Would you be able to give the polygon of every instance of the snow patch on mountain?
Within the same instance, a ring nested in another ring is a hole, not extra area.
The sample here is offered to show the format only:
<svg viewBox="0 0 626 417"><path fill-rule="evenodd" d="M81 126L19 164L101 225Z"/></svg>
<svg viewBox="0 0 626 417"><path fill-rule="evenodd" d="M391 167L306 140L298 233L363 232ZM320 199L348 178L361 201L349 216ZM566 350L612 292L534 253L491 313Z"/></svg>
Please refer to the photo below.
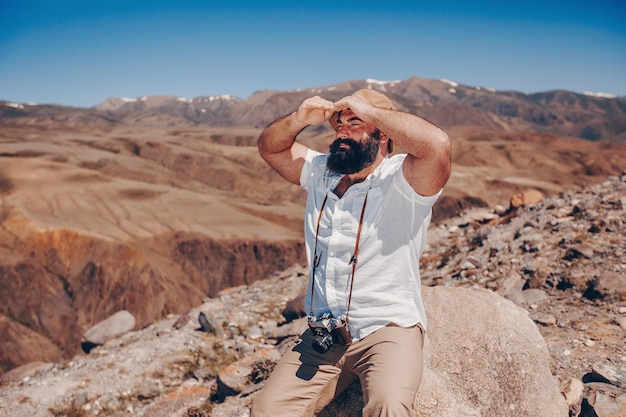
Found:
<svg viewBox="0 0 626 417"><path fill-rule="evenodd" d="M610 98L608 99L616 98L616 96L615 94L600 92L591 92L588 91L584 92L584 95L589 96L603 98Z"/></svg>
<svg viewBox="0 0 626 417"><path fill-rule="evenodd" d="M4 106L18 109L24 109L24 105L19 103L8 102L4 104L6 105Z"/></svg>
<svg viewBox="0 0 626 417"><path fill-rule="evenodd" d="M386 91L386 87L388 86L392 87L401 81L396 80L392 81L382 81L368 78L366 81L367 82L369 87L373 85L377 85L382 91Z"/></svg>
<svg viewBox="0 0 626 417"><path fill-rule="evenodd" d="M450 80L444 79L440 79L440 81L448 84L452 86L453 87L458 87L459 84L456 82Z"/></svg>

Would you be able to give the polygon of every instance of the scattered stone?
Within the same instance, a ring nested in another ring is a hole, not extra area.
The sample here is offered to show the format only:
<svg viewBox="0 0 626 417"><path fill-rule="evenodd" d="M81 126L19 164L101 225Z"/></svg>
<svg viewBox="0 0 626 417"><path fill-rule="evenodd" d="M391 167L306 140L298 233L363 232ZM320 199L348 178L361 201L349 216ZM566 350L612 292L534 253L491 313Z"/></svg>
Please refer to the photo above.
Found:
<svg viewBox="0 0 626 417"><path fill-rule="evenodd" d="M596 392L595 401L592 405L597 416L600 417L622 417L626 416L626 394L623 394L615 396L608 395L602 392Z"/></svg>
<svg viewBox="0 0 626 417"><path fill-rule="evenodd" d="M160 395L161 391L161 385L160 381L153 379L145 379L139 387L137 391L137 398L141 400L145 400L155 398Z"/></svg>
<svg viewBox="0 0 626 417"><path fill-rule="evenodd" d="M211 396L211 392L202 386L181 386L157 401L147 409L144 415L146 417L165 417L180 416L186 414L188 409L193 408L199 409Z"/></svg>
<svg viewBox="0 0 626 417"><path fill-rule="evenodd" d="M626 386L626 368L616 366L607 364L597 364L592 367L592 373L595 380L602 382L606 382L619 387L622 386Z"/></svg>
<svg viewBox="0 0 626 417"><path fill-rule="evenodd" d="M535 322L542 325L543 326L555 326L557 322L556 318L554 315L548 314L538 314L535 318Z"/></svg>
<svg viewBox="0 0 626 417"><path fill-rule="evenodd" d="M521 293L525 303L531 305L542 302L548 299L548 295L544 290L538 289L534 289L530 288L532 289L525 290Z"/></svg>
<svg viewBox="0 0 626 417"><path fill-rule="evenodd" d="M255 340L263 337L263 332L260 327L255 325L247 329L245 333L245 336L249 339Z"/></svg>
<svg viewBox="0 0 626 417"><path fill-rule="evenodd" d="M519 274L515 273L511 273L509 277L504 280L501 287L497 292L504 297L518 304L522 304L525 300L522 294L524 283L523 279Z"/></svg>
<svg viewBox="0 0 626 417"><path fill-rule="evenodd" d="M478 268L482 267L483 263L478 259L472 256L468 256L465 260L462 265L463 270L464 269L471 269Z"/></svg>
<svg viewBox="0 0 626 417"><path fill-rule="evenodd" d="M585 387L583 382L579 379L571 379L562 389L561 391L563 394L570 410L576 411L576 416L578 414Z"/></svg>
<svg viewBox="0 0 626 417"><path fill-rule="evenodd" d="M71 400L71 403L73 407L83 407L88 403L89 397L88 399L88 394L84 392L83 392L81 393L80 393Z"/></svg>
<svg viewBox="0 0 626 417"><path fill-rule="evenodd" d="M200 330L206 333L209 333L221 335L223 334L221 327L214 317L208 313L201 311L198 317L198 321L200 325Z"/></svg>
<svg viewBox="0 0 626 417"><path fill-rule="evenodd" d="M585 383L586 390L582 404L584 415L588 415L600 417L623 417L626 413L626 394L621 390L612 385L599 382Z"/></svg>
<svg viewBox="0 0 626 417"><path fill-rule="evenodd" d="M592 347L595 346L595 342L594 341L590 339L586 339L584 342L584 345L588 347Z"/></svg>
<svg viewBox="0 0 626 417"><path fill-rule="evenodd" d="M510 208L519 208L525 206L529 206L540 202L545 198L544 194L539 191L535 190L530 190L517 194L511 197L510 202Z"/></svg>
<svg viewBox="0 0 626 417"><path fill-rule="evenodd" d="M305 295L303 292L293 299L288 302L286 306L282 312L282 315L288 323L294 320L307 315L307 313L305 310Z"/></svg>
<svg viewBox="0 0 626 417"><path fill-rule="evenodd" d="M591 259L594 253L593 248L588 246L581 245L574 247L568 248L563 258L570 261L578 258L582 258Z"/></svg>
<svg viewBox="0 0 626 417"><path fill-rule="evenodd" d="M274 339L279 340L293 336L299 336L307 327L307 320L305 316L301 318L270 330L266 334L266 336Z"/></svg>
<svg viewBox="0 0 626 417"><path fill-rule="evenodd" d="M588 298L605 298L610 297L620 301L622 300L626 300L626 274L609 271L601 275L596 277L590 282L588 290Z"/></svg>
<svg viewBox="0 0 626 417"><path fill-rule="evenodd" d="M45 369L52 367L53 365L49 363L38 361L34 361L15 368L1 375L0 376L0 386L15 381L19 381L32 376Z"/></svg>
<svg viewBox="0 0 626 417"><path fill-rule="evenodd" d="M118 337L134 329L135 325L135 317L125 309L114 314L108 318L100 322L88 329L83 337L82 347L87 354L93 347L101 345L107 341Z"/></svg>
<svg viewBox="0 0 626 417"><path fill-rule="evenodd" d="M180 316L176 321L173 326L174 329L179 329L183 328L186 324L190 322L191 318L191 310L188 310L188 311L180 315Z"/></svg>
<svg viewBox="0 0 626 417"><path fill-rule="evenodd" d="M228 366L220 371L216 380L217 388L217 396L222 399L234 395L240 394L249 383L254 382L253 367L260 367L264 366L273 368L273 365L279 360L281 355L276 349L270 348L266 348L256 352L252 356L248 356Z"/></svg>

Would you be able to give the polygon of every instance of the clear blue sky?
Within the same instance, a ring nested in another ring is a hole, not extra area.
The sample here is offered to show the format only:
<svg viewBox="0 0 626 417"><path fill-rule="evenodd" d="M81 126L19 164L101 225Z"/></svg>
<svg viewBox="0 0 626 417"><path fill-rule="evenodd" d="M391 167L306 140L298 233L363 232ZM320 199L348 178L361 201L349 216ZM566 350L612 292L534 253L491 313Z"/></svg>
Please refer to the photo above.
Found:
<svg viewBox="0 0 626 417"><path fill-rule="evenodd" d="M354 79L403 80L413 76L450 80L469 85L530 92L563 89L578 92L590 91L626 95L626 4L623 0L555 1L395 1L297 1L127 0L3 0L0 5L0 99L21 102L52 103L90 107L111 96L135 97L164 94L187 97L227 94L245 98L260 89L283 90L323 86Z"/></svg>

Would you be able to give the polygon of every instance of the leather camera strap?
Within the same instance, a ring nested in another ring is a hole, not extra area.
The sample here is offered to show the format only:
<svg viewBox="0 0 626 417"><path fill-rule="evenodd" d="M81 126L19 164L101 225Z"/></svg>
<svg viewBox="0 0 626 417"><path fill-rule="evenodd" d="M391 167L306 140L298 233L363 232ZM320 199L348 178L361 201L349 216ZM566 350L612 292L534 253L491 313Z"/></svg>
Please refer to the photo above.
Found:
<svg viewBox="0 0 626 417"><path fill-rule="evenodd" d="M349 264L352 265L352 270L350 288L346 316L346 323L349 322L349 315L356 268L358 260L358 254L362 227L368 194L366 193L360 216L354 251ZM312 266L311 291L311 298L309 315L312 315L314 295L315 277L315 271L320 261L320 256L317 252L319 231L324 208L328 199L328 195L327 193L321 206L317 221L314 251Z"/></svg>

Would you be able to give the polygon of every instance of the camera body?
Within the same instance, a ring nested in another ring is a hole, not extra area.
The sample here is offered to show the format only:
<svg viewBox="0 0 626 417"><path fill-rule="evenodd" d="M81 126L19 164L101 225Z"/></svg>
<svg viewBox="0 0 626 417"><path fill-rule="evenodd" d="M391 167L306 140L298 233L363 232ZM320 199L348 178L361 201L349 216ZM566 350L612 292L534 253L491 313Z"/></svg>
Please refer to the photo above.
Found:
<svg viewBox="0 0 626 417"><path fill-rule="evenodd" d="M309 315L307 321L309 327L313 333L314 339L311 346L319 353L324 353L328 351L333 344L344 345L350 345L352 340L346 320L342 317L338 318L332 317L331 313L326 313L321 316L317 316Z"/></svg>

